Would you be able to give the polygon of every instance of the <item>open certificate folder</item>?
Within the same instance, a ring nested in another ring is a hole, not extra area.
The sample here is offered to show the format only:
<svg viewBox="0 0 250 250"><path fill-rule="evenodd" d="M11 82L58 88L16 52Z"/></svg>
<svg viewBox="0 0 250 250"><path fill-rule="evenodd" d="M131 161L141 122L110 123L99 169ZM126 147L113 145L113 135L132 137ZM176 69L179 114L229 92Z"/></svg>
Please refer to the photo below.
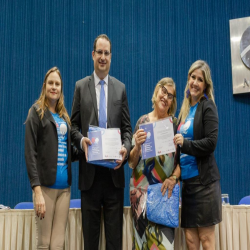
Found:
<svg viewBox="0 0 250 250"><path fill-rule="evenodd" d="M110 129L104 129L93 131L89 131L88 134L88 138L92 141L92 145L88 147L88 160L89 162L99 160L120 160L123 158L122 157L119 152L120 152L121 148L121 136L120 129L116 128L112 128Z"/></svg>
<svg viewBox="0 0 250 250"><path fill-rule="evenodd" d="M175 146L173 141L174 135L174 133L172 117L168 117L152 123L147 123L139 125L139 128L144 130L147 134L147 136L146 140L142 145L142 159L145 159L165 154L173 152L175 152Z"/></svg>

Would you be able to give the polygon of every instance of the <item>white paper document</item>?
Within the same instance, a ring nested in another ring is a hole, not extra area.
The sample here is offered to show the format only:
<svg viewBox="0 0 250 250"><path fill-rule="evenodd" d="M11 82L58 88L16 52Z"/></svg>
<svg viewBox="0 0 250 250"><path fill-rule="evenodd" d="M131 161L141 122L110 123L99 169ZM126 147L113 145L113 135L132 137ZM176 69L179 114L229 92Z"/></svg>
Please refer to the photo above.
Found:
<svg viewBox="0 0 250 250"><path fill-rule="evenodd" d="M167 118L151 123L147 123L139 125L139 128L144 130L147 134L147 136L146 140L142 145L142 159L145 159L165 154L173 152L175 152L175 146L173 141L174 135L173 124L172 117L167 117Z"/></svg>
<svg viewBox="0 0 250 250"><path fill-rule="evenodd" d="M92 131L88 132L88 138L92 141L92 145L88 146L88 160L90 161L103 160L111 159L120 160L123 158L122 157L119 152L120 152L121 148L121 136L120 129L116 128L111 128L113 129L105 129L94 131Z"/></svg>

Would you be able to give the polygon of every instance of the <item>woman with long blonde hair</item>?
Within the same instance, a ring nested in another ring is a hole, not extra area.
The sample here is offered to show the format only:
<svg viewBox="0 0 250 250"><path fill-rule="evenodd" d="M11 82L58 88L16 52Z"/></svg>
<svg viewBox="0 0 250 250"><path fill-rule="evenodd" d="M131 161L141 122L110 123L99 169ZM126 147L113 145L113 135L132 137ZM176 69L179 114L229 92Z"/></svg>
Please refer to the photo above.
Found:
<svg viewBox="0 0 250 250"><path fill-rule="evenodd" d="M33 193L33 200L36 217L36 229L37 249L63 249L65 232L69 209L70 199L71 171L71 157L73 153L71 153L70 126L70 120L64 104L63 85L60 70L56 67L52 67L46 74L44 79L41 93L39 98L30 108L26 122L25 139L25 157L28 175Z"/></svg>
<svg viewBox="0 0 250 250"><path fill-rule="evenodd" d="M214 155L214 151L216 147L218 135L218 125L219 123L217 110L214 99L213 88L213 84L209 66L205 61L199 60L191 65L188 74L188 78L184 94L184 98L178 119L179 123L177 133L174 138L175 144L178 145L177 150L177 161L180 165L181 169L181 178L183 182L182 189L182 204L181 225L184 229L188 249L200 250L200 241L204 249L215 249L215 224L218 224L222 219L220 176Z"/></svg>

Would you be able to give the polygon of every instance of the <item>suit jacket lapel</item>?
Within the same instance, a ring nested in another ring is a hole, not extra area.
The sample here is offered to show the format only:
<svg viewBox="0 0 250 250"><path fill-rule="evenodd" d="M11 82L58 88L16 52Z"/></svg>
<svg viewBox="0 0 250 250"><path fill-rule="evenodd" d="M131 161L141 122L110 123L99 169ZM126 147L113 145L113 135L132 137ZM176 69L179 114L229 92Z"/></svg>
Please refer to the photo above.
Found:
<svg viewBox="0 0 250 250"><path fill-rule="evenodd" d="M47 119L50 120L56 127L56 124L53 117L52 116L48 108L47 108L44 113Z"/></svg>
<svg viewBox="0 0 250 250"><path fill-rule="evenodd" d="M92 74L89 79L89 83L88 84L92 100L92 103L94 108L95 114L97 120L98 122L98 114L97 105L96 92L95 88L94 75Z"/></svg>
<svg viewBox="0 0 250 250"><path fill-rule="evenodd" d="M108 100L107 115L107 127L109 127L110 118L112 110L112 103L113 97L112 99L114 92L114 84L110 76L108 78Z"/></svg>

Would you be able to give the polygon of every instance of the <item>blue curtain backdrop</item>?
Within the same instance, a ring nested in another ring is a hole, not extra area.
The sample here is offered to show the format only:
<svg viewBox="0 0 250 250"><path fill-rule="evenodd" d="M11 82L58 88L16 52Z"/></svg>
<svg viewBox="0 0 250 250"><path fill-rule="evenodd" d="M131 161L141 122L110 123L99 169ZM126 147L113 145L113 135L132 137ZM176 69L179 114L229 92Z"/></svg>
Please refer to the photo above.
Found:
<svg viewBox="0 0 250 250"><path fill-rule="evenodd" d="M232 91L229 20L232 19L250 16L249 0L215 0L175 0L67 0L63 1L55 0L24 0L20 1L8 0L0 0L0 160L0 203L13 207L20 201L31 201L31 191L27 175L24 157L24 143L25 121L28 110L40 94L44 76L48 69L56 65L62 71L66 107L70 114L75 82L93 72L93 63L91 55L93 42L96 36L105 32L112 40L112 61L110 74L126 84L132 127L140 116L151 111L151 98L155 84L163 77L169 76L173 78L177 86L178 115L182 100L189 67L197 59L206 60L211 67L220 122L219 138L215 154L221 175L222 193L229 193L231 204L237 204L242 196L249 195L250 159L249 155L250 151L249 141L250 101L249 94L233 96ZM73 164L72 198L81 197L78 188L78 164ZM129 180L131 171L126 164L125 170L126 174L125 205L129 205Z"/></svg>

